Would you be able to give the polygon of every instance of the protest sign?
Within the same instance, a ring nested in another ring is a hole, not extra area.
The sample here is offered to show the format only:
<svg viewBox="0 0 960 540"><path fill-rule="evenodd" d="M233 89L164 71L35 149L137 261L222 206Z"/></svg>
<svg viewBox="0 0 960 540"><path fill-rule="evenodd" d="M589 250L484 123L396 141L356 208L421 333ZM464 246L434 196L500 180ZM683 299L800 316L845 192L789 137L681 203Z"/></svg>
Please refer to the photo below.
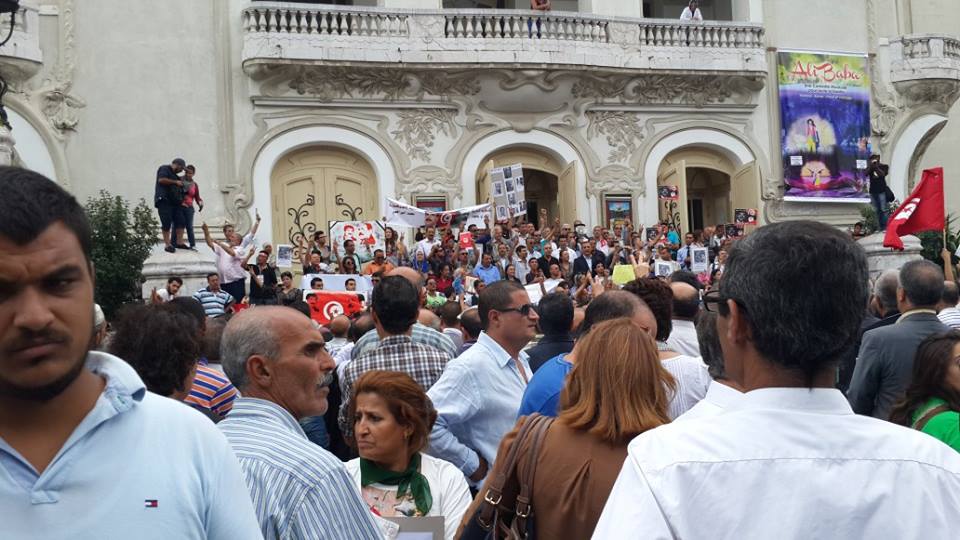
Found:
<svg viewBox="0 0 960 540"><path fill-rule="evenodd" d="M734 214L734 224L756 225L758 212L758 209L735 209Z"/></svg>
<svg viewBox="0 0 960 540"><path fill-rule="evenodd" d="M293 246L285 244L277 244L277 267L282 268L289 268L293 266Z"/></svg>
<svg viewBox="0 0 960 540"><path fill-rule="evenodd" d="M691 270L695 273L702 273L707 271L709 263L708 248L704 247L695 247L691 249Z"/></svg>
<svg viewBox="0 0 960 540"><path fill-rule="evenodd" d="M614 284L621 286L636 279L635 272L632 265L624 264L614 265L612 277Z"/></svg>
<svg viewBox="0 0 960 540"><path fill-rule="evenodd" d="M462 250L472 249L475 245L473 237L470 232L461 232L459 238L459 245Z"/></svg>
<svg viewBox="0 0 960 540"><path fill-rule="evenodd" d="M673 273L674 269L674 264L670 261L664 261L657 260L655 263L655 275L658 277L665 277L669 276Z"/></svg>
<svg viewBox="0 0 960 540"><path fill-rule="evenodd" d="M525 288L532 304L538 304L543 295L541 288L539 283L531 283L533 284L526 285ZM546 279L543 283L543 287L548 294L554 290L560 282L562 280L556 279Z"/></svg>
<svg viewBox="0 0 960 540"><path fill-rule="evenodd" d="M344 242L351 239L355 244L355 252L359 257L362 264L372 259L374 251L378 249L384 249L385 244L383 223L379 221L329 221L329 234L332 245L336 247L337 253L341 256L345 253Z"/></svg>
<svg viewBox="0 0 960 540"><path fill-rule="evenodd" d="M526 214L525 185L522 164L515 164L511 166L496 168L489 171L491 190L491 199L495 208L497 221L504 221L513 216Z"/></svg>

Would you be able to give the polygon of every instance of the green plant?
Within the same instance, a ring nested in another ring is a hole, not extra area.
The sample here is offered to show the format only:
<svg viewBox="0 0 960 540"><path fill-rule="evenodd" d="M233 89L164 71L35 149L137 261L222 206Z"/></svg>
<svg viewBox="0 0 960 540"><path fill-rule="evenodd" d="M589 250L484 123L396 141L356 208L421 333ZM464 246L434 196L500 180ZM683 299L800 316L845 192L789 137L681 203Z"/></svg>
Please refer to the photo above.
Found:
<svg viewBox="0 0 960 540"><path fill-rule="evenodd" d="M941 252L944 247L944 235L942 231L929 231L916 234L921 241L922 249L921 255L925 258L939 265L943 263L941 256ZM945 219L946 241L946 248L952 254L956 252L960 238L960 230L953 230L953 218L952 214L948 214ZM957 258L952 255L951 257L953 265L957 263Z"/></svg>
<svg viewBox="0 0 960 540"><path fill-rule="evenodd" d="M134 208L121 196L114 196L102 189L98 196L87 200L85 210L92 230L92 258L96 276L95 297L108 319L113 317L119 307L126 303L140 300L143 264L149 256L153 246L158 240L159 225L153 211L142 197Z"/></svg>

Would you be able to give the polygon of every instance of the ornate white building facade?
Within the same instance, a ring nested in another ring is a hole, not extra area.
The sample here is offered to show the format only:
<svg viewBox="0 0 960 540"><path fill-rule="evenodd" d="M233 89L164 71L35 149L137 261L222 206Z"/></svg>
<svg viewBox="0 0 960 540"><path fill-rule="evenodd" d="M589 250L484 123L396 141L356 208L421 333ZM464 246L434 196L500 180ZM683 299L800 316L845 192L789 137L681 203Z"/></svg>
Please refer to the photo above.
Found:
<svg viewBox="0 0 960 540"><path fill-rule="evenodd" d="M4 99L13 127L17 161L52 177L84 199L102 189L131 198L151 198L156 167L179 156L194 164L207 207L196 219L215 225L229 220L246 230L256 207L264 218L260 238L282 244L309 225L347 217L381 217L386 196L425 206L463 207L484 199L484 175L491 166L523 162L531 208L546 208L566 221L604 222L607 201L630 200L634 221L649 224L658 218L657 183L685 185L681 222L691 227L731 221L733 208L758 208L762 223L808 217L843 226L858 220L858 204L783 202L775 52L781 48L869 53L872 81L873 146L891 166L891 186L901 198L924 166L941 165L946 169L948 207L960 210L960 190L950 189L960 168L960 122L952 108L960 90L960 2L949 0L705 0L703 23L680 23L683 0L561 0L550 13L488 8L452 9L439 0L382 0L370 6L236 0L172 0L161 4L112 0L23 0L11 41L0 49L0 72L11 85Z"/></svg>

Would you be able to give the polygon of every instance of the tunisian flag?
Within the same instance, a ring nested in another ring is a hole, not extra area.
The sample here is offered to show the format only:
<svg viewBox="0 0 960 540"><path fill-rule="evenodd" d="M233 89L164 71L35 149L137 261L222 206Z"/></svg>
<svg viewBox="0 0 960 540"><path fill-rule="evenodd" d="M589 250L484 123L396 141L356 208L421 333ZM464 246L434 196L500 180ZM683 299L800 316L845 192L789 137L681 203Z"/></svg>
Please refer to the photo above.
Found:
<svg viewBox="0 0 960 540"><path fill-rule="evenodd" d="M358 312L362 311L363 307L357 295L352 292L307 291L307 304L309 305L312 319L323 325L327 324L335 317L342 314L349 317Z"/></svg>
<svg viewBox="0 0 960 540"><path fill-rule="evenodd" d="M936 230L943 230L945 221L943 181L943 170L941 166L923 171L921 180L905 202L893 213L893 217L888 222L883 244L886 247L902 250L904 246L900 237L917 232Z"/></svg>

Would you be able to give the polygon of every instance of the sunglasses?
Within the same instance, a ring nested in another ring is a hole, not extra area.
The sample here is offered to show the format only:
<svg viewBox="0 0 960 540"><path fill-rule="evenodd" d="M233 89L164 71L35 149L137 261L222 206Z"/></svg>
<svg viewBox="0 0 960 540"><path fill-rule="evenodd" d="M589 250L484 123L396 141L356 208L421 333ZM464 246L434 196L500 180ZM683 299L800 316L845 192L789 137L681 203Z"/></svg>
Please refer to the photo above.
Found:
<svg viewBox="0 0 960 540"><path fill-rule="evenodd" d="M515 308L496 309L496 311L503 312L516 312L520 314L525 317L529 316L530 312L535 310L534 304L528 303Z"/></svg>

